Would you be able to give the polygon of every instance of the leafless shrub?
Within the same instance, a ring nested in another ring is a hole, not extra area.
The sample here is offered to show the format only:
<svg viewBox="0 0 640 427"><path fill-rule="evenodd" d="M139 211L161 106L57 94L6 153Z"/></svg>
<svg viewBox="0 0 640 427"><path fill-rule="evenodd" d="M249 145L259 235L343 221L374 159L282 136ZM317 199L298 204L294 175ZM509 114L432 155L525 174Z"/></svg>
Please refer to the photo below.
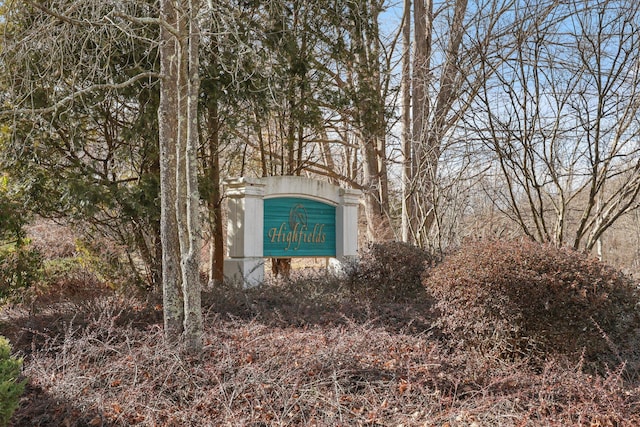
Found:
<svg viewBox="0 0 640 427"><path fill-rule="evenodd" d="M71 257L75 255L76 249L75 241L77 237L75 232L69 226L65 226L54 222L54 221L41 218L26 227L27 234L31 240L32 247L42 254L44 259L48 260Z"/></svg>
<svg viewBox="0 0 640 427"><path fill-rule="evenodd" d="M121 318L132 312L149 319L133 300L102 299L91 315L62 322L49 336L27 359L25 373L30 379L28 401L16 415L15 425L104 425L117 426L200 425L293 426L374 425L480 425L527 426L606 425L631 426L640 422L636 409L640 401L640 389L625 386L618 371L602 377L585 375L580 367L552 358L537 372L524 362L510 362L478 353L451 348L424 333L416 334L390 331L371 322L356 322L346 319L341 325L325 324L304 327L267 325L257 319L248 320L210 311L206 321L205 350L200 360L185 358L180 346L165 342L160 323L150 322L137 327ZM49 402L49 407L35 405L35 398Z"/></svg>
<svg viewBox="0 0 640 427"><path fill-rule="evenodd" d="M205 311L212 313L225 313L239 318L259 320L264 324L276 326L313 327L320 325L344 325L348 320L363 323L368 322L383 326L390 330L420 332L429 331L432 321L428 301L417 299L408 304L404 302L382 301L371 295L354 294L350 283L342 277L324 270L319 271L295 272L290 279L283 281L274 281L263 286L247 289L243 289L231 283L223 283L209 289L203 294L203 303Z"/></svg>
<svg viewBox="0 0 640 427"><path fill-rule="evenodd" d="M359 297L381 301L407 302L425 298L424 288L421 283L421 277L426 267L435 265L438 259L427 251L412 245L401 242L373 243L361 253L360 259L349 268L347 280L352 292Z"/></svg>
<svg viewBox="0 0 640 427"><path fill-rule="evenodd" d="M601 371L618 365L624 361L637 343L637 330L640 325L637 288L633 282L615 269L575 251L527 241L472 241L431 271L424 282L437 301L436 305L441 315L440 326L466 349L472 347L508 358L528 358L535 363L540 363L548 354L561 354L573 357L575 362L583 354L586 364Z"/></svg>
<svg viewBox="0 0 640 427"><path fill-rule="evenodd" d="M309 274L267 286L245 290L226 284L208 290L205 299L205 350L200 358L187 358L181 346L164 341L161 307L148 301L111 292L79 299L63 297L33 312L17 306L3 310L0 333L9 337L25 361L24 373L29 379L26 395L13 419L14 425L125 426L221 425L268 426L400 425L409 426L474 425L519 426L639 426L640 386L622 364L594 376L582 369L589 353L551 355L533 365L527 357L505 358L500 349L462 346L430 331L428 307L420 299L398 303L355 297L348 283L330 274ZM595 331L617 345L616 335L605 329L607 325L594 311ZM436 277L445 263L430 275ZM538 254L545 261L552 255Z"/></svg>

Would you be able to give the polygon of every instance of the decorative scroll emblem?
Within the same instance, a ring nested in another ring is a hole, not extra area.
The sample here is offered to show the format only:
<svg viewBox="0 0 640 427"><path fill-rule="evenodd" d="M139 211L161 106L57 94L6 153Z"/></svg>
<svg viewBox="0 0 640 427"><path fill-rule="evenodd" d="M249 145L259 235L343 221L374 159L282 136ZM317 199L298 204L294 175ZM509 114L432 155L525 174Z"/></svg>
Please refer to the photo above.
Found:
<svg viewBox="0 0 640 427"><path fill-rule="evenodd" d="M302 204L297 204L291 208L289 216L289 226L291 230L295 230L297 224L303 229L307 229L308 218L306 210Z"/></svg>

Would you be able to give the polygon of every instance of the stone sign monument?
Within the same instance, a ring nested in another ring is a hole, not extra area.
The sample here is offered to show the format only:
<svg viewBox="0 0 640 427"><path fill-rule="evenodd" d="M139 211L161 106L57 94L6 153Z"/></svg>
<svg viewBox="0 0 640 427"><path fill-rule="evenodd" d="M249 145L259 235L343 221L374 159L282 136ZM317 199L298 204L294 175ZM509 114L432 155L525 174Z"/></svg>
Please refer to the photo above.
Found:
<svg viewBox="0 0 640 427"><path fill-rule="evenodd" d="M225 181L225 191L228 207L228 219L227 240L228 256L224 265L225 276L230 279L240 281L246 286L254 286L264 281L264 258L328 257L340 261L357 255L357 236L359 191L341 188L326 182L295 176L279 176L262 178L238 178Z"/></svg>

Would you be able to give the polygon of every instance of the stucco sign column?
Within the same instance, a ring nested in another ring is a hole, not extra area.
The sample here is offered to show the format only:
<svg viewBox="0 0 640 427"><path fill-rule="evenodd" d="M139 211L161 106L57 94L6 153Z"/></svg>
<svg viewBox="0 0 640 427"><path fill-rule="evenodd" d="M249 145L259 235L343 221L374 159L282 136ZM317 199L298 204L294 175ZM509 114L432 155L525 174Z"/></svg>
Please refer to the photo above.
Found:
<svg viewBox="0 0 640 427"><path fill-rule="evenodd" d="M224 275L242 281L245 286L254 286L264 282L263 235L263 201L265 184L259 179L240 178L226 181L225 186L228 210L227 249L229 258L224 261Z"/></svg>
<svg viewBox="0 0 640 427"><path fill-rule="evenodd" d="M358 224L358 210L361 191L350 189L340 189L340 202L337 208L336 215L336 257L340 262L357 256L358 246L358 234L357 230Z"/></svg>

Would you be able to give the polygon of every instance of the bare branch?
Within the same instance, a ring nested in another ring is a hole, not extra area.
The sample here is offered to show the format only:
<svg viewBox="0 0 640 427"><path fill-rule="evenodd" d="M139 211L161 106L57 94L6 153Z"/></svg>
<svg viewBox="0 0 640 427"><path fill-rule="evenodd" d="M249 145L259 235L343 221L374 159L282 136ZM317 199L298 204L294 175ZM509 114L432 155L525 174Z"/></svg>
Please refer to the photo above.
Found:
<svg viewBox="0 0 640 427"><path fill-rule="evenodd" d="M81 97L86 94L109 90L116 90L126 88L139 81L145 79L157 79L161 77L160 74L153 72L144 72L146 73L141 73L121 83L101 84L96 84L86 88L78 90L61 99L51 106L43 108L20 108L0 110L0 116L5 116L24 114L45 114L54 112L76 99Z"/></svg>
<svg viewBox="0 0 640 427"><path fill-rule="evenodd" d="M112 24L111 16L118 17L128 21L132 23L143 25L158 25L163 27L171 34L178 39L180 37L178 29L168 23L167 21L160 18L144 17L136 17L120 12L114 11L105 16L105 20L107 20Z"/></svg>
<svg viewBox="0 0 640 427"><path fill-rule="evenodd" d="M77 20L69 17L68 12L76 6L72 6L72 8L64 14L60 14L46 7L39 3L34 2L30 0L22 0L27 4L42 11L43 12L60 20L67 23L75 25L87 25L88 22Z"/></svg>

